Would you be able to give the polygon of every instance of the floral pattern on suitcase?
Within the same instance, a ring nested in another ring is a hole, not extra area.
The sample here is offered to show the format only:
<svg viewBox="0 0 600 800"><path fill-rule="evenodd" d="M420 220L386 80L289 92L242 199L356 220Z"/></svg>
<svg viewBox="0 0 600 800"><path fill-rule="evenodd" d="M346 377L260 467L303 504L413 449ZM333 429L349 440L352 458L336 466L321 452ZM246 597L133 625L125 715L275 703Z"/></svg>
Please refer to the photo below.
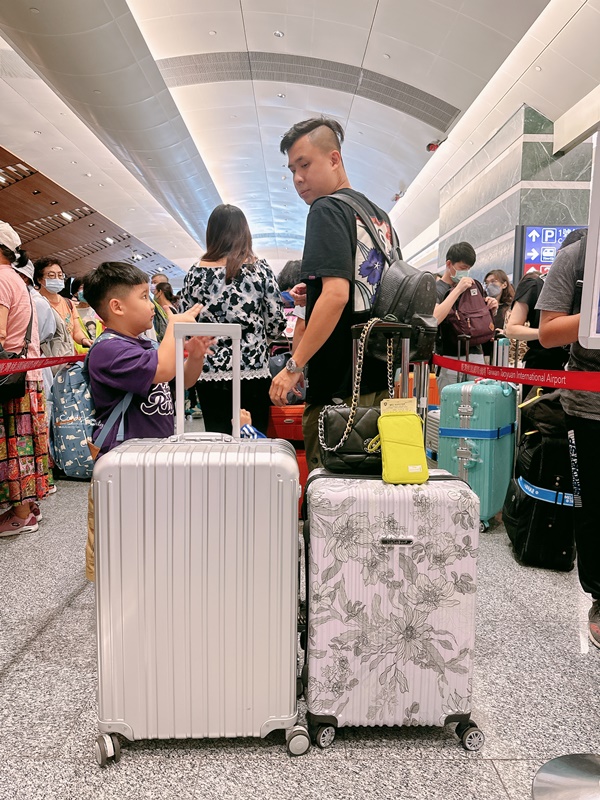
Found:
<svg viewBox="0 0 600 800"><path fill-rule="evenodd" d="M472 650L474 637L474 599L479 517L478 497L461 481L443 481L417 486L393 486L373 481L327 477L312 483L309 488L310 556L309 573L309 645L307 703L311 715L334 715L340 724L385 725L443 724L446 716L470 712ZM463 618L456 631L448 628L453 616ZM419 695L437 696L433 709ZM412 544L396 546L408 539Z"/></svg>

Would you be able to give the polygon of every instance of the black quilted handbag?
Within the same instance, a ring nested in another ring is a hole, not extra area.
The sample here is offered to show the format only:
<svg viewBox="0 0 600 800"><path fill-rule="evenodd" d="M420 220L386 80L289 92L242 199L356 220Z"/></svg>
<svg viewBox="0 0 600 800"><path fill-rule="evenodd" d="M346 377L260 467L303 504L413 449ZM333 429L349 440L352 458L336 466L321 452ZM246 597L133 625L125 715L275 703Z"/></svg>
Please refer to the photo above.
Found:
<svg viewBox="0 0 600 800"><path fill-rule="evenodd" d="M319 440L322 464L327 470L336 473L382 474L381 451L369 452L368 445L378 434L378 421L380 413L379 407L362 407L358 405L360 397L360 387L365 350L369 336L374 326L383 321L373 317L363 328L359 339L351 405L342 404L324 406L319 418ZM387 347L388 389L390 398L393 397L393 375L394 345L390 336ZM410 326L393 326L397 332L398 328L406 329L410 335Z"/></svg>

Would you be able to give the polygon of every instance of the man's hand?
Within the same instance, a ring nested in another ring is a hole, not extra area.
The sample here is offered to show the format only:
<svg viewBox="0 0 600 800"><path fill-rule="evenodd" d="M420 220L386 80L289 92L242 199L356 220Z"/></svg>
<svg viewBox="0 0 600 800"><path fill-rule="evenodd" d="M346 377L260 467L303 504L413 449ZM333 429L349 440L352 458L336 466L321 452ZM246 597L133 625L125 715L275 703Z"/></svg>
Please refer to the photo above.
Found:
<svg viewBox="0 0 600 800"><path fill-rule="evenodd" d="M466 276L462 278L457 284L455 288L460 296L467 290L471 288L474 284L474 280L471 278Z"/></svg>
<svg viewBox="0 0 600 800"><path fill-rule="evenodd" d="M288 392L292 391L299 396L301 393L295 388L298 383L303 377L303 373L293 373L283 369L273 378L269 394L272 402L277 406L283 406L287 405L287 398Z"/></svg>
<svg viewBox="0 0 600 800"><path fill-rule="evenodd" d="M485 301L487 305L490 312L494 313L497 311L499 304L497 298L493 298L489 296L485 298Z"/></svg>
<svg viewBox="0 0 600 800"><path fill-rule="evenodd" d="M290 293L293 299L295 304L302 307L306 305L306 283L300 283L295 285L291 290L290 288Z"/></svg>

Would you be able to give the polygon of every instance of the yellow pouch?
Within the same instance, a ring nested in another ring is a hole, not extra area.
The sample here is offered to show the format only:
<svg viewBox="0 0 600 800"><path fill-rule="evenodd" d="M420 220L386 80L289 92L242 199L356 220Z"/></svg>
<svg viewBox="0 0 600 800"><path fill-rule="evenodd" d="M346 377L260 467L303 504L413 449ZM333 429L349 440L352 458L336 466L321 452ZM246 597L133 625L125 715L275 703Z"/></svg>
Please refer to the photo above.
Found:
<svg viewBox="0 0 600 800"><path fill-rule="evenodd" d="M423 435L422 419L414 412L392 412L383 414L379 417L378 426L382 458L382 477L384 482L392 484L420 484L426 482L429 477Z"/></svg>

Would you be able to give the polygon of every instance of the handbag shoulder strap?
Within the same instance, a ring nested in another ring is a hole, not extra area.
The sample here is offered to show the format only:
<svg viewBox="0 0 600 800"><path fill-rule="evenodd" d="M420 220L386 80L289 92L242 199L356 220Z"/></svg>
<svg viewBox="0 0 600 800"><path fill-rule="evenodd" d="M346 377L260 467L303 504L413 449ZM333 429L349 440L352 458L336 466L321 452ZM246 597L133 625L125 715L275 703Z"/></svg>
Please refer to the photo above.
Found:
<svg viewBox="0 0 600 800"><path fill-rule="evenodd" d="M31 341L33 322L33 314L34 316L33 306L31 294L26 288L30 304L30 316L24 339L24 344L20 354L21 357L26 357L28 353L28 348Z"/></svg>
<svg viewBox="0 0 600 800"><path fill-rule="evenodd" d="M339 193L335 193L329 196L340 201L352 208L359 217L372 238L373 242L382 253L386 261L391 265L391 259L389 255L381 246L378 234L369 212L357 199L346 194ZM392 239L392 247L396 250L400 251L398 238L395 230L387 214L384 213L384 218L390 228Z"/></svg>

